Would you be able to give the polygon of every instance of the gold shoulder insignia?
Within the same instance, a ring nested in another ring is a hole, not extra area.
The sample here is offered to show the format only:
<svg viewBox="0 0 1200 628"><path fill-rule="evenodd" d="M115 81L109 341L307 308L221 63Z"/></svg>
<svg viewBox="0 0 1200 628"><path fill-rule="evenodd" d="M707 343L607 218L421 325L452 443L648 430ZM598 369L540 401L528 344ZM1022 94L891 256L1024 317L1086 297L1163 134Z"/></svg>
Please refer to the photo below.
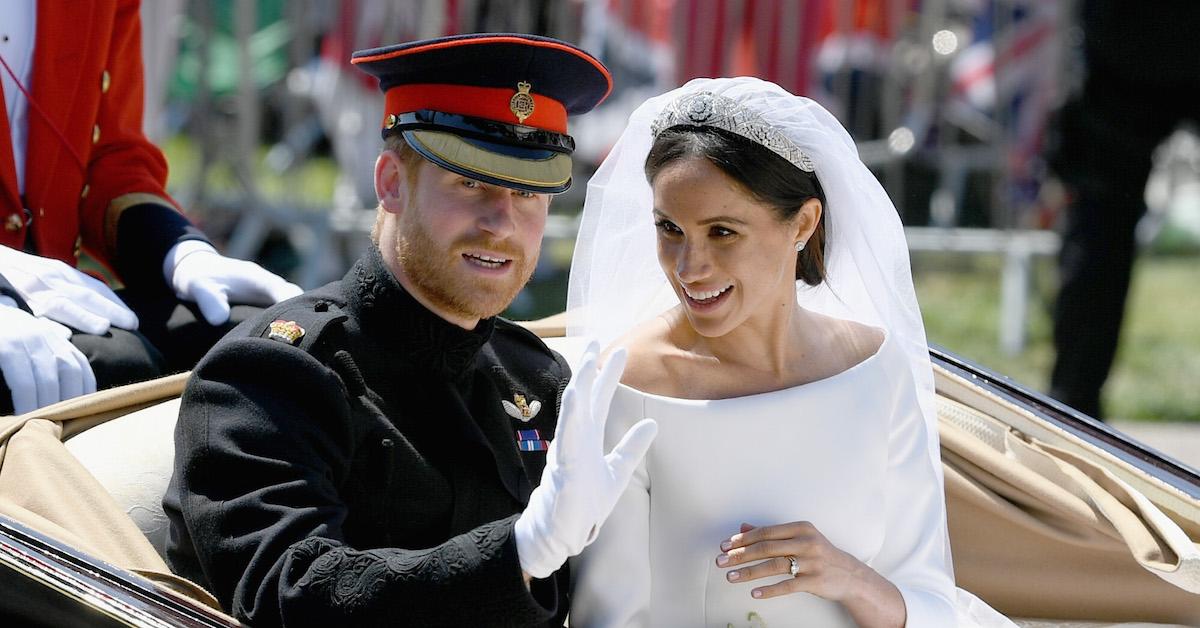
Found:
<svg viewBox="0 0 1200 628"><path fill-rule="evenodd" d="M267 338L284 342L295 345L305 335L305 330L294 321L285 321L281 319L273 322L269 325L270 332Z"/></svg>

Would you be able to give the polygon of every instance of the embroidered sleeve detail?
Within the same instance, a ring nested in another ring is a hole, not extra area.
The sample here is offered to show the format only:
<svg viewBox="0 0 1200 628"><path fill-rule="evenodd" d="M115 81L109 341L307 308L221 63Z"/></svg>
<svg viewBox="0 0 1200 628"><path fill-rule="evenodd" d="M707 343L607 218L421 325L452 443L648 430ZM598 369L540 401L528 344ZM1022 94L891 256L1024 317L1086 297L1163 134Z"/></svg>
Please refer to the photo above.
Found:
<svg viewBox="0 0 1200 628"><path fill-rule="evenodd" d="M435 547L421 550L388 549L354 550L326 538L310 538L296 544L290 549L281 579L281 607L284 625L297 621L304 623L320 618L323 622L340 623L350 620L369 623L403 621L429 625L492 625L500 618L514 625L534 625L548 621L557 609L547 608L535 600L523 583L512 534L514 517L480 526Z"/></svg>

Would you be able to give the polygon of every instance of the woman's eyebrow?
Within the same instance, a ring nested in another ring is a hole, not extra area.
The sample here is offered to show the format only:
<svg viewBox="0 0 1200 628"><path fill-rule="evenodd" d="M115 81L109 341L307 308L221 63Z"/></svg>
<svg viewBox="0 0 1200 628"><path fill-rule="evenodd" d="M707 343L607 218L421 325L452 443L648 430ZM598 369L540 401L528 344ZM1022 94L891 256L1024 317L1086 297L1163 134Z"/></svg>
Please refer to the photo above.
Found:
<svg viewBox="0 0 1200 628"><path fill-rule="evenodd" d="M731 223L741 225L750 224L746 221L732 216L721 215L707 218L696 223L701 226L719 222ZM669 220L675 220L659 209L654 208L651 213L657 218Z"/></svg>

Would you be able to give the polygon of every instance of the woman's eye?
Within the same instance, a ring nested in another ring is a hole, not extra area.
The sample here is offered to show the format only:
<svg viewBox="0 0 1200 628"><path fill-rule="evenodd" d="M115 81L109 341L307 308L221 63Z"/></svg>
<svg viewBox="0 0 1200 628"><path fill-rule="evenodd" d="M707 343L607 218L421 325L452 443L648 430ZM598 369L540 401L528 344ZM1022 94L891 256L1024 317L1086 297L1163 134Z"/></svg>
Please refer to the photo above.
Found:
<svg viewBox="0 0 1200 628"><path fill-rule="evenodd" d="M683 232L673 223L667 220L661 219L655 222L656 228L665 233L670 234L678 234Z"/></svg>
<svg viewBox="0 0 1200 628"><path fill-rule="evenodd" d="M725 227L715 226L711 230L711 234L717 237L727 237L735 235L737 233Z"/></svg>

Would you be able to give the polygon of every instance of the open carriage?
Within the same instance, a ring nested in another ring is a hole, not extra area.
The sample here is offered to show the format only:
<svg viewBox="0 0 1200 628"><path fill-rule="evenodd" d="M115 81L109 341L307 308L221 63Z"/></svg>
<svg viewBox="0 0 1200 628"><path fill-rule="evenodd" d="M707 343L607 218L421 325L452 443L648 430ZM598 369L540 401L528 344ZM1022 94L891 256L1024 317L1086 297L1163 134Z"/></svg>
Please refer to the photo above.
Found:
<svg viewBox="0 0 1200 628"><path fill-rule="evenodd" d="M1167 457L1098 422L949 353L933 349L949 525L957 582L1024 626L1200 625L1200 472ZM186 375L178 375L69 400L19 417L0 417L0 621L3 625L192 626L234 626L240 624L215 608L215 602L205 591L169 573L161 557L169 529L159 503L171 473L174 423ZM552 319L528 324L569 358L574 348Z"/></svg>

